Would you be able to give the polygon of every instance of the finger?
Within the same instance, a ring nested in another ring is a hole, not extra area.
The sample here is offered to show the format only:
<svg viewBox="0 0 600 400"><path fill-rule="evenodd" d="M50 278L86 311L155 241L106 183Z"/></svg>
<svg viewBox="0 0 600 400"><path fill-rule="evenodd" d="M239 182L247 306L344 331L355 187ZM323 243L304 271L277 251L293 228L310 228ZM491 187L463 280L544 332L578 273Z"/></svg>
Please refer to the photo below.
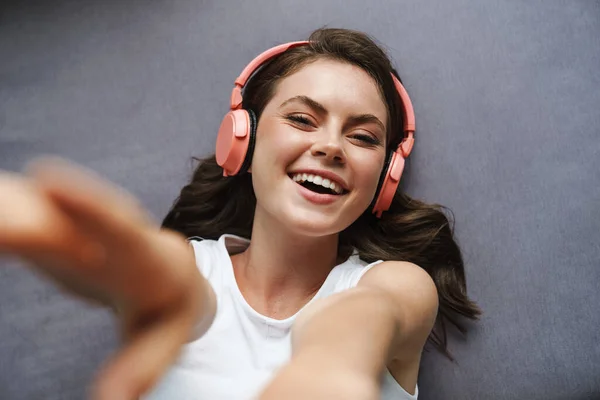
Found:
<svg viewBox="0 0 600 400"><path fill-rule="evenodd" d="M153 387L177 357L183 344L187 341L195 319L194 307L187 306L183 303L178 303L160 318L152 320L151 324L144 326L144 321L129 321L131 326L125 328L132 330L135 336L121 349L113 359L109 361L99 375L93 390L93 396L94 400L137 399Z"/></svg>
<svg viewBox="0 0 600 400"><path fill-rule="evenodd" d="M37 160L29 165L27 169L29 173L51 199L72 209L78 210L81 215L86 215L97 224L95 228L111 236L123 231L128 234L128 230L136 225L148 225L153 224L149 214L145 212L138 200L122 188L115 185L102 178L92 171L62 159L46 157Z"/></svg>
<svg viewBox="0 0 600 400"><path fill-rule="evenodd" d="M78 274L85 272L85 277L120 299L138 310L155 310L178 296L178 291L189 282L189 275L197 272L195 268L187 267L191 265L195 266L195 259L191 258L191 251L184 239L169 232L143 230L138 227L126 228L116 228L110 231L107 226L104 238L100 237L97 242L91 241L85 254L89 266L83 271L77 271ZM74 208L67 204L59 204L60 209L74 221L81 231L92 237L99 223L96 216L87 214L79 208Z"/></svg>
<svg viewBox="0 0 600 400"><path fill-rule="evenodd" d="M71 221L59 212L32 181L16 174L8 173L0 173L0 251L5 252L34 261L34 258L42 257L62 258L58 255L64 253L67 258L79 256L71 249L79 249L84 239L83 235L77 233Z"/></svg>
<svg viewBox="0 0 600 400"><path fill-rule="evenodd" d="M38 226L48 226L54 222L50 207L44 202L41 194L37 188L28 181L13 173L2 172L0 175L0 249L4 248L9 251L18 250L22 244L24 238L34 232L39 232Z"/></svg>
<svg viewBox="0 0 600 400"><path fill-rule="evenodd" d="M101 273L102 266L106 264L106 245L93 235L93 229L71 214L67 213L50 200L33 180L14 173L0 172L0 252L25 260L25 265L30 266L43 275L52 279L61 286L80 295L104 303L102 287L106 285L106 274Z"/></svg>

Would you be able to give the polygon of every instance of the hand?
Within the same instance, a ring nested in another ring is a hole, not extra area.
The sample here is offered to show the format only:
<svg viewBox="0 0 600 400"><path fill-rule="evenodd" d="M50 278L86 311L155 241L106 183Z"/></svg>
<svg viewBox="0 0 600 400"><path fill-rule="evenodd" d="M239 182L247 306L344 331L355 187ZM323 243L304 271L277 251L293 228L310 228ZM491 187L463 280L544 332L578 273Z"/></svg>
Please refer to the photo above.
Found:
<svg viewBox="0 0 600 400"><path fill-rule="evenodd" d="M212 291L196 269L193 253L183 237L172 231L160 230L131 195L88 172L57 159L47 159L36 162L28 168L27 176L0 171L0 253L6 253L22 258L37 271L50 278L70 292L117 310L121 323L124 345L108 363L100 374L93 391L93 396L98 399L136 399L152 386L175 358L182 344L188 340L193 327L211 306Z"/></svg>

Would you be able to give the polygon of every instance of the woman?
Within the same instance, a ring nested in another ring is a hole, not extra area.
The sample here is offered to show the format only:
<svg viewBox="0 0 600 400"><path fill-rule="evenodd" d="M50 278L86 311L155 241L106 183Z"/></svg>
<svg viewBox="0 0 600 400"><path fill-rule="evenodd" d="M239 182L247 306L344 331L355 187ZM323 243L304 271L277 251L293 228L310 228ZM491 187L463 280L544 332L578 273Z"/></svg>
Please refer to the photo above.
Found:
<svg viewBox="0 0 600 400"><path fill-rule="evenodd" d="M339 29L320 29L305 42L289 44L264 53L243 71L232 94L232 112L225 117L217 141L217 154L201 161L188 185L184 187L159 230L130 196L90 173L57 160L41 160L32 165L27 176L4 173L0 179L0 249L22 257L73 293L114 308L122 325L124 345L101 372L93 395L103 399L132 399L144 395L151 399L417 399L417 379L422 350L428 339L449 357L445 337L446 321L463 330L458 317L478 318L479 309L467 296L462 257L441 207L423 204L396 190L405 160L412 147L413 117L411 103L385 53L364 33Z"/></svg>

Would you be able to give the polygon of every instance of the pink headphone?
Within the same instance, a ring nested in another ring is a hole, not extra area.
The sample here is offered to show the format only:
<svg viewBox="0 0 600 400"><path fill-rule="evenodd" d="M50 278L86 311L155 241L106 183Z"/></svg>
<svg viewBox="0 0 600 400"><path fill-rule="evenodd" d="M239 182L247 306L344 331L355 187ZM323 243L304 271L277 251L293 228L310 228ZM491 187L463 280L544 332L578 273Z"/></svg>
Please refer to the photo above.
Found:
<svg viewBox="0 0 600 400"><path fill-rule="evenodd" d="M309 41L297 41L280 45L265 51L249 63L236 80L231 96L230 105L230 111L225 116L219 128L216 145L216 161L223 169L223 176L231 176L245 172L250 167L255 140L257 121L254 111L242 109L242 90L251 75L267 61L293 47L309 44ZM387 158L372 211L378 217L389 208L398 186L404 169L405 160L411 152L414 142L415 120L412 103L404 87L394 74L391 74L402 103L405 137L395 150Z"/></svg>

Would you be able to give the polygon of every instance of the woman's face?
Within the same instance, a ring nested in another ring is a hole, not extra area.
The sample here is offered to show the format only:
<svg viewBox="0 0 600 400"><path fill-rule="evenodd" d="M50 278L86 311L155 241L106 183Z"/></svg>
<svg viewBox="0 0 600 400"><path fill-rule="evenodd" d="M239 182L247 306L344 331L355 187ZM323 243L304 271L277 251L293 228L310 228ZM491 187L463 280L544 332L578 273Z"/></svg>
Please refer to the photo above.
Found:
<svg viewBox="0 0 600 400"><path fill-rule="evenodd" d="M296 233L311 236L323 236L340 232L350 225L367 209L374 197L385 159L387 113L386 106L375 81L359 67L333 60L322 59L311 63L278 82L274 96L264 109L258 124L255 150L251 167L253 184L258 208Z"/></svg>

